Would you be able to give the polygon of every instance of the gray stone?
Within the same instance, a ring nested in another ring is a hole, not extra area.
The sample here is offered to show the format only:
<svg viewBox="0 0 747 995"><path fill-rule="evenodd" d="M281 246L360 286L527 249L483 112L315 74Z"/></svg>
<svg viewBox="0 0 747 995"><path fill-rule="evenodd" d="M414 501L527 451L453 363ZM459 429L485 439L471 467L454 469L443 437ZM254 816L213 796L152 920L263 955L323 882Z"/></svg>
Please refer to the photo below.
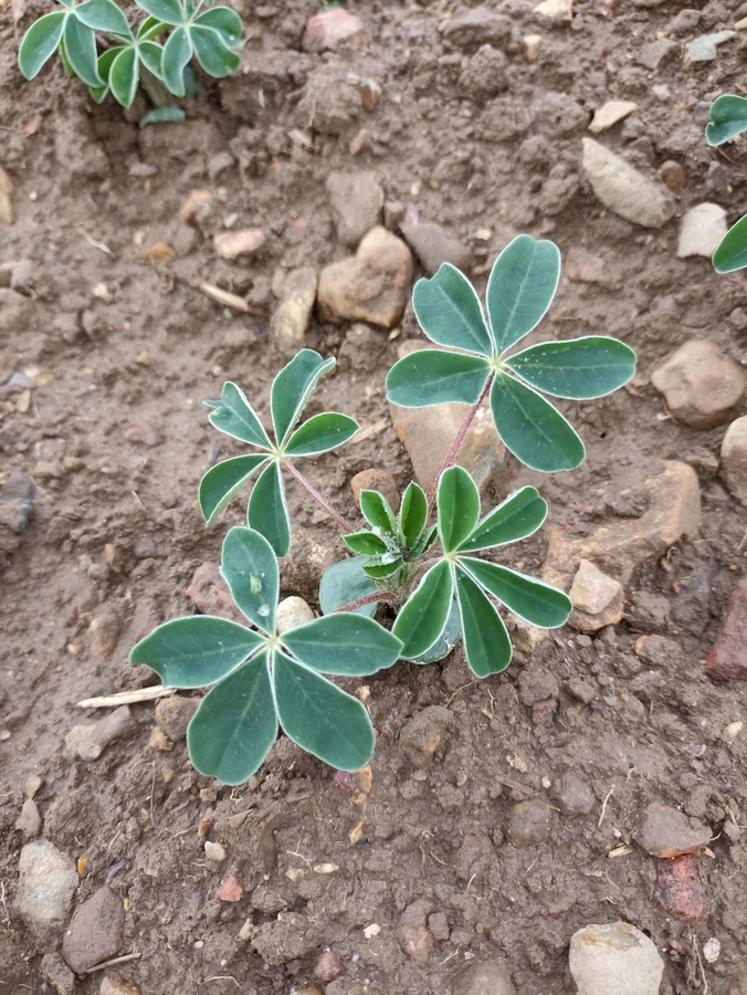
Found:
<svg viewBox="0 0 747 995"><path fill-rule="evenodd" d="M586 782L576 774L572 772L567 772L561 776L553 786L553 794L564 812L574 815L585 815L591 813L596 801L595 796Z"/></svg>
<svg viewBox="0 0 747 995"><path fill-rule="evenodd" d="M633 925L622 921L610 924L596 924L587 926L573 934L570 944L569 961L570 969L578 995L658 995L664 964L653 942Z"/></svg>
<svg viewBox="0 0 747 995"><path fill-rule="evenodd" d="M662 66L673 59L679 50L678 45L669 39L661 38L642 46L640 50L635 57L635 61L647 68L651 70L657 70Z"/></svg>
<svg viewBox="0 0 747 995"><path fill-rule="evenodd" d="M473 964L461 971L452 979L450 987L451 995L516 995L516 991L507 968L503 963L497 960L488 960L483 962Z"/></svg>
<svg viewBox="0 0 747 995"><path fill-rule="evenodd" d="M95 723L74 726L64 739L68 751L82 760L88 761L97 760L108 744L128 733L133 728L133 720L129 706L123 705Z"/></svg>
<svg viewBox="0 0 747 995"><path fill-rule="evenodd" d="M677 252L678 257L701 256L710 258L727 231L726 212L719 204L705 202L695 206L686 212L682 219Z"/></svg>
<svg viewBox="0 0 747 995"><path fill-rule="evenodd" d="M25 838L32 838L38 835L41 825L41 820L37 805L31 798L27 798L23 804L18 818L15 824L15 828L21 831Z"/></svg>
<svg viewBox="0 0 747 995"><path fill-rule="evenodd" d="M730 491L743 504L747 505L747 414L737 419L730 424L724 437L721 449L721 461L720 472Z"/></svg>
<svg viewBox="0 0 747 995"><path fill-rule="evenodd" d="M640 847L653 856L663 858L672 858L690 853L708 844L712 837L711 829L702 823L688 817L684 812L660 802L653 802L647 806L642 816L635 838Z"/></svg>
<svg viewBox="0 0 747 995"><path fill-rule="evenodd" d="M732 30L725 30L700 36L687 43L684 60L685 64L713 61L716 59L718 46L737 36L737 32Z"/></svg>
<svg viewBox="0 0 747 995"><path fill-rule="evenodd" d="M15 535L19 535L25 530L31 515L35 489L33 481L18 473L11 473L0 487L0 527L4 527ZM0 300L0 308L3 306Z"/></svg>
<svg viewBox="0 0 747 995"><path fill-rule="evenodd" d="M338 239L347 247L356 248L365 234L380 222L384 200L384 196L375 173L368 171L343 172L335 170L328 175L326 185Z"/></svg>
<svg viewBox="0 0 747 995"><path fill-rule="evenodd" d="M178 695L174 695L162 699L156 704L154 717L157 724L173 742L183 740L186 736L189 724L200 703L200 699L183 697Z"/></svg>
<svg viewBox="0 0 747 995"><path fill-rule="evenodd" d="M61 928L67 917L74 892L78 884L78 877L73 860L46 840L26 844L22 849L19 861L19 879L16 904L19 914L39 937L43 938Z"/></svg>
<svg viewBox="0 0 747 995"><path fill-rule="evenodd" d="M696 428L709 429L724 423L742 397L745 385L745 377L740 365L722 353L713 341L702 339L693 339L688 341L657 366L651 377L651 384L664 395L669 409L675 418Z"/></svg>
<svg viewBox="0 0 747 995"><path fill-rule="evenodd" d="M431 277L445 261L462 270L468 269L471 261L471 253L469 247L453 237L437 222L421 221L413 224L403 224L400 229L406 241L417 257L426 273Z"/></svg>
<svg viewBox="0 0 747 995"><path fill-rule="evenodd" d="M276 343L283 352L294 352L303 347L317 291L317 273L312 267L302 267L289 273L283 284L280 302L271 320L271 332Z"/></svg>
<svg viewBox="0 0 747 995"><path fill-rule="evenodd" d="M96 965L115 956L123 943L125 914L123 902L117 893L105 885L98 890L77 908L63 939L62 951L65 961L76 974L81 974Z"/></svg>
<svg viewBox="0 0 747 995"><path fill-rule="evenodd" d="M550 835L552 813L549 805L539 799L532 799L527 801L516 803L511 810L507 832L508 841L516 848L526 848L545 841Z"/></svg>
<svg viewBox="0 0 747 995"><path fill-rule="evenodd" d="M604 206L629 222L651 228L661 228L673 214L673 203L665 187L659 182L645 176L624 159L590 138L583 138L583 167L596 196Z"/></svg>

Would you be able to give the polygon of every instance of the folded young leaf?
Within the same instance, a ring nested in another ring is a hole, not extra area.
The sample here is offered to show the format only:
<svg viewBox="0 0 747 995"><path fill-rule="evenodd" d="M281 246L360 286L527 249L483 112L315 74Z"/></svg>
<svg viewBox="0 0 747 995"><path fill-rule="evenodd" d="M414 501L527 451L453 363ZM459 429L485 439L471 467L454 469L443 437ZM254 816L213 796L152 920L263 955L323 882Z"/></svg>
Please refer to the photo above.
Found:
<svg viewBox="0 0 747 995"><path fill-rule="evenodd" d="M322 376L334 368L336 360L331 357L325 360L316 351L304 348L298 352L275 377L271 390L271 413L276 440L279 446L285 441L299 419L308 401L310 394ZM215 13L219 8L214 8L200 15L199 20Z"/></svg>
<svg viewBox="0 0 747 995"><path fill-rule="evenodd" d="M460 565L484 588L514 613L528 623L543 628L556 628L565 624L572 610L572 603L566 594L556 587L503 566L471 557L460 558Z"/></svg>
<svg viewBox="0 0 747 995"><path fill-rule="evenodd" d="M380 492L367 489L360 492L359 498L360 510L365 520L375 529L384 534L397 533L397 521L390 505Z"/></svg>
<svg viewBox="0 0 747 995"><path fill-rule="evenodd" d="M717 273L724 274L737 271L747 267L747 215L745 215L730 228L713 254L712 263Z"/></svg>
<svg viewBox="0 0 747 995"><path fill-rule="evenodd" d="M508 497L480 521L471 534L459 547L459 552L471 552L487 549L506 544L528 537L535 533L545 521L547 514L547 504L534 487L526 486L508 496Z"/></svg>
<svg viewBox="0 0 747 995"><path fill-rule="evenodd" d="M189 725L187 735L188 752L193 765L200 774L215 777L224 784L235 785L243 783L256 772L269 752L277 736L278 726L268 668L267 654L263 652L218 683L205 697Z"/></svg>
<svg viewBox="0 0 747 995"><path fill-rule="evenodd" d="M631 380L635 373L636 353L618 339L600 336L589 336L572 340L545 342L528 348L506 360L505 365L534 387L553 396L572 399L591 399L601 397L611 393Z"/></svg>
<svg viewBox="0 0 747 995"><path fill-rule="evenodd" d="M312 416L291 434L286 444L286 453L290 456L302 456L317 455L334 449L348 441L359 429L358 423L349 416L334 412L326 412Z"/></svg>
<svg viewBox="0 0 747 995"><path fill-rule="evenodd" d="M219 431L239 440L244 441L265 449L272 449L271 443L259 419L244 393L237 385L231 382L226 382L223 387L220 401L204 401L207 407L214 409L209 416L209 423ZM164 75L167 76L166 55L171 38L164 49ZM172 85L167 80L170 90Z"/></svg>
<svg viewBox="0 0 747 995"><path fill-rule="evenodd" d="M214 683L224 677L258 650L262 643L261 637L247 628L229 620L213 616L195 615L169 621L161 625L134 646L128 659L131 665L147 665L159 675L164 686L185 689L200 688Z"/></svg>
<svg viewBox="0 0 747 995"><path fill-rule="evenodd" d="M457 568L456 585L459 608L461 616L464 651L470 668L477 677L482 678L502 672L509 664L512 657L512 645L505 626L498 612L477 584L461 570Z"/></svg>
<svg viewBox="0 0 747 995"><path fill-rule="evenodd" d="M290 525L281 472L277 462L271 462L262 472L252 489L247 510L247 524L266 538L279 558L286 556L290 548L291 538Z"/></svg>
<svg viewBox="0 0 747 995"><path fill-rule="evenodd" d="M416 482L410 482L403 493L398 517L400 528L406 547L411 548L415 546L425 527L428 516L428 502L424 491Z"/></svg>
<svg viewBox="0 0 747 995"><path fill-rule="evenodd" d="M221 34L211 28L193 24L189 30L190 38L198 61L203 70L213 78L223 78L237 70L240 64L240 57L226 45Z"/></svg>
<svg viewBox="0 0 747 995"><path fill-rule="evenodd" d="M442 403L460 402L473 404L481 394L490 371L490 367L486 360L479 357L423 348L398 361L390 370L386 379L387 396L389 401L403 407L424 407Z"/></svg>
<svg viewBox="0 0 747 995"><path fill-rule="evenodd" d="M479 492L469 473L460 466L453 466L444 471L439 480L437 493L438 527L441 544L445 553L453 552L471 535L478 521L480 510Z"/></svg>
<svg viewBox="0 0 747 995"><path fill-rule="evenodd" d="M364 571L365 557L356 557L336 562L322 574L319 592L319 602L322 612L327 615L362 597L375 593L379 589ZM378 603L364 605L356 609L354 613L372 617L376 611Z"/></svg>
<svg viewBox="0 0 747 995"><path fill-rule="evenodd" d="M375 742L374 731L367 713L361 702L346 693L318 673L277 652L275 656L273 674L275 697L280 723L287 736L301 748L337 769L351 771L359 769L369 762L373 754Z"/></svg>
<svg viewBox="0 0 747 995"><path fill-rule="evenodd" d="M340 676L368 676L393 665L398 659L401 643L393 634L371 619L354 613L341 613L324 616L283 635L282 641L286 648L304 664L323 673Z"/></svg>
<svg viewBox="0 0 747 995"><path fill-rule="evenodd" d="M387 545L379 536L371 532L359 532L342 536L346 545L352 552L368 556L376 556L387 552Z"/></svg>
<svg viewBox="0 0 747 995"><path fill-rule="evenodd" d="M235 603L241 611L254 625L268 633L274 632L276 611L279 589L279 579L277 559L267 539L255 530L240 525L230 528L223 542L220 572L227 584Z"/></svg>
<svg viewBox="0 0 747 995"><path fill-rule="evenodd" d="M712 104L710 110L710 120L706 127L706 139L708 146L717 147L735 138L742 133L747 130L747 98L731 94L721 94Z"/></svg>
<svg viewBox="0 0 747 995"><path fill-rule="evenodd" d="M19 48L18 60L19 68L25 79L30 80L34 79L58 48L62 40L63 32L67 15L62 11L54 11L41 17L32 24L24 35Z"/></svg>
<svg viewBox="0 0 747 995"><path fill-rule="evenodd" d="M212 523L235 494L265 465L267 458L264 454L252 454L243 456L238 456L221 462L212 467L205 473L200 482L198 495L201 511L207 526Z"/></svg>
<svg viewBox="0 0 747 995"><path fill-rule="evenodd" d="M508 450L526 465L541 472L550 472L574 469L582 463L585 456L585 449L582 441L570 424L553 406L534 390L505 374L498 374L491 388L490 399L492 415L496 430Z"/></svg>
<svg viewBox="0 0 747 995"><path fill-rule="evenodd" d="M401 655L403 659L412 659L425 653L436 641L444 631L451 606L453 593L453 579L450 564L442 559L424 575L415 591L411 594L395 621L392 631L403 644Z"/></svg>
<svg viewBox="0 0 747 995"><path fill-rule="evenodd" d="M498 353L502 353L534 329L546 313L555 295L560 275L560 254L556 245L550 240L536 240L525 233L515 237L502 251L493 265L487 288L487 306L490 324Z"/></svg>
<svg viewBox="0 0 747 995"><path fill-rule="evenodd" d="M449 263L443 263L432 278L418 280L413 288L412 301L413 309L419 324L429 339L437 344L489 357L493 351L493 343L485 321L480 301L472 285L462 272Z"/></svg>

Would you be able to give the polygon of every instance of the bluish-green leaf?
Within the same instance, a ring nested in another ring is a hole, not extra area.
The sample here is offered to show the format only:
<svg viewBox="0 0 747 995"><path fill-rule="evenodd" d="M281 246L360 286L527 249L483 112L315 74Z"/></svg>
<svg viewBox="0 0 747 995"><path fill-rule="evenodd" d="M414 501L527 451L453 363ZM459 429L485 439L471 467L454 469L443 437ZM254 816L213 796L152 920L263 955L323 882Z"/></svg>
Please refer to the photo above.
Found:
<svg viewBox="0 0 747 995"><path fill-rule="evenodd" d="M424 407L441 403L460 402L472 404L479 398L491 369L486 360L480 357L423 348L398 361L389 371L386 381L387 396L389 401L402 407Z"/></svg>
<svg viewBox="0 0 747 995"><path fill-rule="evenodd" d="M590 336L571 340L547 342L532 346L506 360L506 365L532 386L553 396L574 399L592 399L607 395L630 381L635 374L636 354L632 349L617 339L601 336Z"/></svg>
<svg viewBox="0 0 747 995"><path fill-rule="evenodd" d="M259 419L244 393L237 385L231 382L226 382L223 387L220 401L205 401L206 406L214 409L209 417L210 424L218 430L236 439L250 443L261 448L270 449L271 443Z"/></svg>
<svg viewBox="0 0 747 995"><path fill-rule="evenodd" d="M220 571L228 586L235 603L244 615L259 628L268 633L274 633L279 587L279 575L277 559L271 546L265 537L253 529L236 525L230 529L223 542Z"/></svg>
<svg viewBox="0 0 747 995"><path fill-rule="evenodd" d="M393 634L371 619L351 612L327 615L284 634L281 639L287 650L308 666L325 673L340 676L368 676L393 665L398 659L401 643Z"/></svg>
<svg viewBox="0 0 747 995"><path fill-rule="evenodd" d="M505 625L495 607L471 578L458 569L456 579L457 594L462 624L462 631L465 656L472 672L480 678L499 673L507 667L512 657L512 647Z"/></svg>
<svg viewBox="0 0 747 995"><path fill-rule="evenodd" d="M712 263L717 273L724 274L741 270L747 267L747 215L745 215L730 228L713 254Z"/></svg>
<svg viewBox="0 0 747 995"><path fill-rule="evenodd" d="M168 105L166 106L152 109L142 116L138 121L138 127L142 129L148 126L167 123L180 123L186 119L186 114L183 109L175 105Z"/></svg>
<svg viewBox="0 0 747 995"><path fill-rule="evenodd" d="M319 590L319 604L324 615L329 614L358 599L376 592L378 588L374 581L365 574L363 568L365 561L361 556L338 561L323 573ZM379 603L371 603L355 609L355 613L372 617L376 611Z"/></svg>
<svg viewBox="0 0 747 995"><path fill-rule="evenodd" d="M457 549L471 534L479 518L480 506L479 492L470 474L460 466L452 466L443 473L438 481L437 498L437 518L439 535L444 552L449 553Z"/></svg>
<svg viewBox="0 0 747 995"><path fill-rule="evenodd" d="M463 557L460 561L461 566L468 570L473 579L488 591L515 614L530 624L543 628L555 628L564 625L572 610L572 604L568 596L558 588L537 579L500 565L470 557Z"/></svg>
<svg viewBox="0 0 747 995"><path fill-rule="evenodd" d="M170 30L170 26L156 18L149 15L139 26L137 32L137 36L139 40L148 39L152 39L166 33Z"/></svg>
<svg viewBox="0 0 747 995"><path fill-rule="evenodd" d="M241 784L254 774L265 759L277 737L278 727L271 686L266 653L261 653L216 685L203 700L188 728L187 739L189 756L196 770L206 776L211 776L228 785Z"/></svg>
<svg viewBox="0 0 747 995"><path fill-rule="evenodd" d="M262 640L255 632L230 620L206 615L196 615L172 620L161 625L133 647L128 661L133 665L146 665L158 674L164 686L183 689L197 688L212 684L223 678L261 646Z"/></svg>
<svg viewBox="0 0 747 995"><path fill-rule="evenodd" d="M530 536L540 528L547 516L547 504L534 487L526 486L508 496L508 497L481 520L471 534L459 547L460 552L473 552L511 543Z"/></svg>
<svg viewBox="0 0 747 995"><path fill-rule="evenodd" d="M132 47L126 47L115 58L110 68L108 79L109 86L114 97L121 106L128 108L133 104L139 81L139 67L136 50Z"/></svg>
<svg viewBox="0 0 747 995"><path fill-rule="evenodd" d="M28 80L34 79L59 46L62 39L66 16L63 11L54 11L41 17L32 24L24 35L19 48L18 59L19 68L23 76Z"/></svg>
<svg viewBox="0 0 747 995"><path fill-rule="evenodd" d="M193 25L190 30L190 36L196 57L203 70L213 78L223 78L237 70L240 64L240 58L234 51L227 47L219 33L211 28Z"/></svg>
<svg viewBox="0 0 747 995"><path fill-rule="evenodd" d="M163 49L160 45L153 41L142 41L138 46L138 53L141 61L148 71L159 79L162 79L162 65ZM183 121L184 113L182 110L182 117L178 119ZM169 108L157 108L163 110L169 110ZM178 108L171 108L171 110L181 110Z"/></svg>
<svg viewBox="0 0 747 995"><path fill-rule="evenodd" d="M426 573L399 613L392 630L403 643L401 655L404 659L412 659L425 653L436 641L444 631L451 606L453 593L453 581L451 567L447 561L441 560Z"/></svg>
<svg viewBox="0 0 747 995"><path fill-rule="evenodd" d="M412 659L412 663L427 664L444 659L453 649L461 638L462 626L457 600L452 599L452 603L443 632L433 645L424 653Z"/></svg>
<svg viewBox="0 0 747 995"><path fill-rule="evenodd" d="M706 140L709 146L717 147L733 139L747 130L747 98L731 94L721 94L712 104L710 110L710 120L706 127Z"/></svg>
<svg viewBox="0 0 747 995"><path fill-rule="evenodd" d="M412 296L413 309L419 324L429 339L437 344L490 357L493 350L493 344L485 320L479 298L472 285L463 273L450 263L442 263L435 275L429 279L421 279L416 282Z"/></svg>
<svg viewBox="0 0 747 995"><path fill-rule="evenodd" d="M487 288L487 305L489 318L497 349L501 353L532 331L545 315L555 295L560 275L560 254L556 245L550 240L536 240L525 233L514 238L502 251L493 265Z"/></svg>
<svg viewBox="0 0 747 995"><path fill-rule="evenodd" d="M169 37L164 46L162 58L162 74L163 80L170 92L179 97L185 96L186 88L185 89L184 71L192 56L193 50L190 35L184 27L177 27Z"/></svg>
<svg viewBox="0 0 747 995"><path fill-rule="evenodd" d="M375 559L370 559L363 567L364 572L370 577L377 580L381 580L389 577L396 573L402 566L402 559L395 555L391 557L381 557L382 562L377 563Z"/></svg>
<svg viewBox="0 0 747 995"><path fill-rule="evenodd" d="M179 0L137 0L138 6L144 10L154 18L161 22L171 25L180 25L184 19L184 13L178 1Z"/></svg>
<svg viewBox="0 0 747 995"><path fill-rule="evenodd" d="M410 482L402 495L399 513L399 520L401 533L407 547L412 549L420 537L426 524L428 516L428 502L424 491L416 482Z"/></svg>
<svg viewBox="0 0 747 995"><path fill-rule="evenodd" d="M266 463L266 457L261 453L236 457L223 461L210 468L201 479L199 487L199 501L201 510L207 525L212 523L235 494Z"/></svg>
<svg viewBox="0 0 747 995"><path fill-rule="evenodd" d="M66 17L63 32L63 37L67 59L75 73L86 85L93 87L100 86L103 82L98 73L96 44L93 30L81 23L75 16L70 15Z"/></svg>
<svg viewBox="0 0 747 995"><path fill-rule="evenodd" d="M375 529L384 534L397 533L397 520L388 502L380 492L370 489L366 489L360 492L359 501L361 513L367 522Z"/></svg>
<svg viewBox="0 0 747 995"><path fill-rule="evenodd" d="M241 44L242 23L238 14L231 8L225 6L211 7L198 15L194 20L195 25L211 28L220 35L225 45L229 47L237 47Z"/></svg>
<svg viewBox="0 0 747 995"><path fill-rule="evenodd" d="M323 359L320 354L313 350L304 348L298 352L274 379L271 390L271 411L276 440L279 445L284 442L302 414L311 393L321 377L333 369L336 361L333 357ZM201 18L212 11L206 11Z"/></svg>
<svg viewBox="0 0 747 995"><path fill-rule="evenodd" d="M343 539L348 549L355 553L367 556L376 556L381 554L387 552L387 545L379 536L371 532L358 532L343 536Z"/></svg>
<svg viewBox="0 0 747 995"><path fill-rule="evenodd" d="M297 428L290 436L284 449L289 456L302 456L315 455L329 451L347 442L359 429L358 423L352 418L346 415L334 412L325 412L313 416Z"/></svg>
<svg viewBox="0 0 747 995"><path fill-rule="evenodd" d="M287 736L303 749L337 769L353 771L365 766L373 755L375 743L374 731L367 713L361 702L344 692L320 674L296 663L281 653L276 653L273 673L276 703L281 724Z"/></svg>
<svg viewBox="0 0 747 995"><path fill-rule="evenodd" d="M132 38L132 32L126 17L114 0L86 0L74 7L75 16L84 24L93 29L99 31L128 39Z"/></svg>
<svg viewBox="0 0 747 995"><path fill-rule="evenodd" d="M534 390L506 374L497 374L491 389L490 404L495 427L506 448L522 462L533 469L545 472L572 470L583 462L585 455L583 442L569 423L553 406Z"/></svg>
<svg viewBox="0 0 747 995"><path fill-rule="evenodd" d="M276 462L272 462L261 474L252 490L247 511L248 524L267 538L278 557L282 558L288 553L291 541L290 525L285 498L283 482L279 466Z"/></svg>
<svg viewBox="0 0 747 995"><path fill-rule="evenodd" d="M98 71L101 78L104 82L104 86L88 88L93 100L100 104L109 93L109 87L108 82L111 66L120 52L124 51L124 46L114 46L102 53L98 60Z"/></svg>

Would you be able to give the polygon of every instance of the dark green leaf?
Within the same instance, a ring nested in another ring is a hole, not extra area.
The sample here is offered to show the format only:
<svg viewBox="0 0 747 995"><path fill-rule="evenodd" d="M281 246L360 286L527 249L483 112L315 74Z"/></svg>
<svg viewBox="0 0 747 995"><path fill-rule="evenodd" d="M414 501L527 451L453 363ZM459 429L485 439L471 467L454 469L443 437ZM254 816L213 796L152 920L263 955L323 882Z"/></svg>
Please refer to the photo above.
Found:
<svg viewBox="0 0 747 995"><path fill-rule="evenodd" d="M152 125L167 123L178 123L186 119L186 112L181 108L174 105L168 105L163 107L151 109L138 120L138 128L142 128Z"/></svg>
<svg viewBox="0 0 747 995"><path fill-rule="evenodd" d="M472 552L510 543L528 537L538 530L547 517L547 504L534 487L526 486L506 497L504 501L483 518L465 542L459 548L460 552Z"/></svg>
<svg viewBox="0 0 747 995"><path fill-rule="evenodd" d="M499 673L507 667L512 657L512 646L504 624L497 610L478 586L467 576L461 570L457 570L456 584L462 628L465 655L470 668L477 677L482 678Z"/></svg>
<svg viewBox="0 0 747 995"><path fill-rule="evenodd" d="M139 80L139 68L136 50L130 46L122 50L113 61L109 73L108 81L112 94L120 105L126 108L130 107L134 100Z"/></svg>
<svg viewBox="0 0 747 995"><path fill-rule="evenodd" d="M360 492L359 501L361 513L367 522L375 529L384 534L397 533L397 520L388 502L380 492L367 489Z"/></svg>
<svg viewBox="0 0 747 995"><path fill-rule="evenodd" d="M503 352L535 328L547 311L556 292L560 273L560 254L556 245L550 240L536 240L525 233L514 238L499 255L492 268L487 289L487 303L490 322L499 354Z"/></svg>
<svg viewBox="0 0 747 995"><path fill-rule="evenodd" d="M616 390L632 379L636 366L636 353L618 339L600 336L589 336L571 340L540 343L512 356L504 363L535 388L557 397L576 399L590 399L604 396Z"/></svg>
<svg viewBox="0 0 747 995"><path fill-rule="evenodd" d="M374 731L367 713L362 704L316 672L298 664L281 653L275 653L274 686L279 718L286 735L301 748L337 769L352 771L365 766L372 758L375 742Z"/></svg>
<svg viewBox="0 0 747 995"><path fill-rule="evenodd" d="M379 536L371 532L359 532L342 536L346 545L352 552L368 556L375 556L387 552L387 545Z"/></svg>
<svg viewBox="0 0 747 995"><path fill-rule="evenodd" d="M334 412L326 412L312 416L291 434L285 446L286 453L290 456L302 456L315 455L329 451L347 442L359 429L358 423L348 416Z"/></svg>
<svg viewBox="0 0 747 995"><path fill-rule="evenodd" d="M706 127L706 140L709 146L717 147L731 140L747 130L747 98L730 94L724 94L715 99L710 109L710 120Z"/></svg>
<svg viewBox="0 0 747 995"><path fill-rule="evenodd" d="M133 647L128 661L133 665L146 665L158 674L164 686L185 689L197 688L212 684L224 677L259 648L262 642L259 636L247 628L227 619L202 615L197 615L169 621L160 626Z"/></svg>
<svg viewBox="0 0 747 995"><path fill-rule="evenodd" d="M459 561L475 580L515 614L530 624L543 628L555 628L564 625L572 610L572 604L567 595L556 587L503 566L474 558L466 557Z"/></svg>
<svg viewBox="0 0 747 995"><path fill-rule="evenodd" d="M236 47L241 43L242 23L240 17L234 10L225 6L220 6L207 9L195 18L194 24L211 28L220 35L225 45L229 47Z"/></svg>
<svg viewBox="0 0 747 995"><path fill-rule="evenodd" d="M247 511L248 525L262 534L269 541L277 556L282 558L288 553L291 541L289 520L280 468L276 462L271 462L261 474L252 490Z"/></svg>
<svg viewBox="0 0 747 995"><path fill-rule="evenodd" d="M404 643L400 655L405 659L412 659L425 653L436 641L444 631L451 606L453 593L453 580L450 564L442 559L424 575L415 591L411 594L395 621L392 631Z"/></svg>
<svg viewBox="0 0 747 995"><path fill-rule="evenodd" d="M75 75L75 71L70 63L65 50L64 35L63 31L63 38L60 42L59 49L59 54L64 72L67 78L73 78ZM89 91L92 89L96 90L99 87L89 87Z"/></svg>
<svg viewBox="0 0 747 995"><path fill-rule="evenodd" d="M427 664L444 659L453 649L461 637L462 628L458 605L455 599L452 599L452 603L444 630L436 642L424 653L417 657L413 658L412 663Z"/></svg>
<svg viewBox="0 0 747 995"><path fill-rule="evenodd" d="M73 8L75 16L85 25L95 30L129 39L132 38L132 33L127 19L114 0L87 0Z"/></svg>
<svg viewBox="0 0 747 995"><path fill-rule="evenodd" d="M398 658L401 644L397 638L372 619L353 613L339 613L325 616L284 634L281 639L287 650L308 666L328 674L343 676L366 676L393 665Z"/></svg>
<svg viewBox="0 0 747 995"><path fill-rule="evenodd" d="M428 515L428 502L424 491L416 482L410 482L404 492L402 497L399 514L399 522L403 538L407 547L412 549L420 537L426 524Z"/></svg>
<svg viewBox="0 0 747 995"><path fill-rule="evenodd" d="M102 86L89 88L89 92L94 100L98 103L102 102L109 92L108 80L110 72L111 66L118 54L124 50L124 46L115 46L102 53L98 60L98 71L101 78L106 84Z"/></svg>
<svg viewBox="0 0 747 995"><path fill-rule="evenodd" d="M184 13L180 5L177 0L137 0L138 5L156 20L171 25L178 25L182 23L184 19Z"/></svg>
<svg viewBox="0 0 747 995"><path fill-rule="evenodd" d="M712 263L717 273L724 274L734 272L747 267L747 215L745 215L730 228L713 254Z"/></svg>
<svg viewBox="0 0 747 995"><path fill-rule="evenodd" d="M276 611L279 589L279 576L277 560L274 551L264 536L252 529L240 525L230 528L223 542L220 572L228 586L234 601L243 614L259 628L268 633L274 633Z"/></svg>
<svg viewBox="0 0 747 995"><path fill-rule="evenodd" d="M155 42L151 41L144 41L139 44L138 49L139 57L144 66L158 79L162 79L162 66L163 48ZM182 109L173 107L169 108L163 107L156 110L165 110L178 111ZM184 120L184 112L180 111L182 116L177 118L177 120ZM139 123L142 128L142 118Z"/></svg>
<svg viewBox="0 0 747 995"><path fill-rule="evenodd" d="M334 368L336 360L331 357L325 360L316 351L302 348L278 374L273 381L271 392L271 411L276 440L279 446L284 442L302 414L311 393L321 377ZM212 12L207 10L201 17Z"/></svg>
<svg viewBox="0 0 747 995"><path fill-rule="evenodd" d="M432 278L417 280L412 295L413 309L419 324L427 336L434 343L490 357L494 346L485 321L480 301L472 285L462 272L449 263L443 263Z"/></svg>
<svg viewBox="0 0 747 995"><path fill-rule="evenodd" d="M454 551L469 537L478 521L480 509L479 492L469 473L460 466L452 466L443 473L438 482L437 496L438 526L439 535L444 552L449 553Z"/></svg>
<svg viewBox="0 0 747 995"><path fill-rule="evenodd" d="M473 404L480 396L490 371L488 363L480 357L423 348L398 361L389 371L386 381L387 396L389 401L402 407L424 407L441 403L460 402Z"/></svg>
<svg viewBox="0 0 747 995"><path fill-rule="evenodd" d="M490 402L495 428L508 450L522 462L533 469L548 472L574 469L583 462L585 455L583 442L569 423L554 407L535 391L507 375L498 374L491 389Z"/></svg>
<svg viewBox="0 0 747 995"><path fill-rule="evenodd" d="M248 442L261 448L270 449L271 443L259 419L244 393L237 385L231 382L226 382L223 387L220 401L205 401L206 406L214 409L209 417L210 424L218 430L241 441Z"/></svg>
<svg viewBox="0 0 747 995"><path fill-rule="evenodd" d="M357 557L339 561L327 569L322 576L319 591L319 604L323 613L328 614L359 598L364 597L377 591L377 586L363 571L364 559ZM355 610L356 614L373 617L379 604L374 603L362 606Z"/></svg>
<svg viewBox="0 0 747 995"><path fill-rule="evenodd" d="M239 456L220 462L207 471L200 481L199 490L199 500L202 513L207 525L211 524L241 487L263 466L267 458L262 453L243 456Z"/></svg>
<svg viewBox="0 0 747 995"><path fill-rule="evenodd" d="M190 36L198 62L204 71L213 78L223 78L238 69L240 62L239 56L225 45L221 34L211 28L193 25L190 30Z"/></svg>
<svg viewBox="0 0 747 995"><path fill-rule="evenodd" d="M435 541L438 535L437 525L434 524L427 527L421 536L413 550L413 555L418 558L425 553Z"/></svg>
<svg viewBox="0 0 747 995"><path fill-rule="evenodd" d="M278 728L266 653L261 653L215 686L204 699L189 725L187 737L189 755L195 770L206 776L211 776L228 785L241 784L255 773L269 752L277 736Z"/></svg>
<svg viewBox="0 0 747 995"><path fill-rule="evenodd" d="M87 85L93 87L100 86L103 82L97 73L97 53L94 32L82 23L74 16L66 16L63 32L64 44L67 58L76 75Z"/></svg>
<svg viewBox="0 0 747 995"><path fill-rule="evenodd" d="M402 564L401 558L396 557L390 561L385 561L377 564L375 561L370 561L364 565L363 570L370 577L376 579L383 579L391 576L401 568Z"/></svg>
<svg viewBox="0 0 747 995"><path fill-rule="evenodd" d="M35 78L57 49L62 39L66 16L63 11L54 11L43 16L34 22L25 33L21 42L18 55L19 68L23 76L28 80Z"/></svg>
<svg viewBox="0 0 747 995"><path fill-rule="evenodd" d="M149 16L141 23L137 31L137 35L138 39L152 39L166 33L170 30L170 26L157 18Z"/></svg>
<svg viewBox="0 0 747 995"><path fill-rule="evenodd" d="M162 59L162 70L163 80L170 92L180 97L185 96L186 88L185 89L184 71L193 54L192 43L188 31L183 27L177 27L170 36L164 45Z"/></svg>

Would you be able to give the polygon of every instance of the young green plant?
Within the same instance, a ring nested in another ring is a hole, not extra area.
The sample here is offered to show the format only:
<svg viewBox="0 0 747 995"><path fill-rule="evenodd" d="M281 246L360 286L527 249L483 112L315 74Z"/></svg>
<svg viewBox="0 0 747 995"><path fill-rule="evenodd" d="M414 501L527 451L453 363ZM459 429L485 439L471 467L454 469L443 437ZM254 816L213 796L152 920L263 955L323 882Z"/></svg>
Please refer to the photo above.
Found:
<svg viewBox="0 0 747 995"><path fill-rule="evenodd" d="M725 94L718 97L711 106L709 122L706 127L706 140L709 147L717 148L734 139L747 130L747 98L731 94ZM715 270L722 275L747 268L747 215L743 215L727 232L713 254L712 261Z"/></svg>

